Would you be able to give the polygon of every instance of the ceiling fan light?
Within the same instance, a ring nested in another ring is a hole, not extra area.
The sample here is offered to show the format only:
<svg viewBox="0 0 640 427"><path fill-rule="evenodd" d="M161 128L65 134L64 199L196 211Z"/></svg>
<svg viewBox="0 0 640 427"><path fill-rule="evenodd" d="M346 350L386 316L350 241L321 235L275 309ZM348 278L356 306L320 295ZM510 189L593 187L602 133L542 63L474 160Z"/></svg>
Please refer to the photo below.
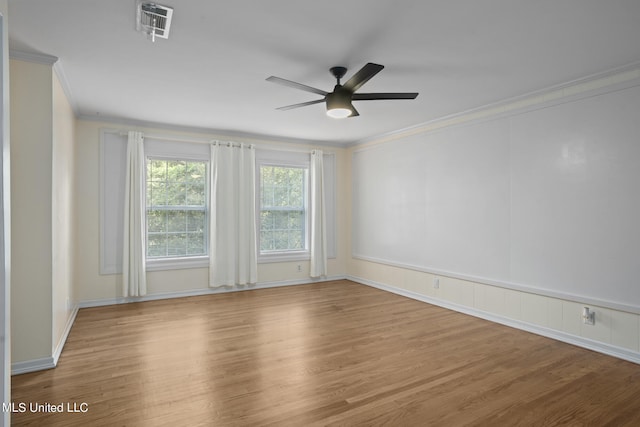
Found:
<svg viewBox="0 0 640 427"><path fill-rule="evenodd" d="M334 108L330 109L327 110L327 115L330 117L338 119L343 118L349 117L352 113L351 109L347 108L339 107L338 108Z"/></svg>
<svg viewBox="0 0 640 427"><path fill-rule="evenodd" d="M350 93L343 91L339 90L337 86L333 93L328 94L326 98L327 114L329 117L336 118L344 118L349 117L352 113L351 98Z"/></svg>

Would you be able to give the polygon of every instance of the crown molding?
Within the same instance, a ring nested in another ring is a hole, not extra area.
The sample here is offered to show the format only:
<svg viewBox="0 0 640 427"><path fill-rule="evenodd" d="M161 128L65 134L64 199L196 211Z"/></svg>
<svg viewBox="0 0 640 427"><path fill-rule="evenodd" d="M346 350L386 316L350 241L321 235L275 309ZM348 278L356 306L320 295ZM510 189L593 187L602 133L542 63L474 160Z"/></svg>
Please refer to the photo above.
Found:
<svg viewBox="0 0 640 427"><path fill-rule="evenodd" d="M79 109L71 88L63 68L61 59L53 65L53 69L57 76L64 93L65 93L68 102L75 116L78 117L79 113Z"/></svg>
<svg viewBox="0 0 640 427"><path fill-rule="evenodd" d="M345 148L348 141L338 142L321 140L299 139L274 135L261 134L232 130L186 126L125 118L81 113L76 115L79 120L98 122L138 128L149 128L184 133L192 133L205 135L211 139L221 139L242 142L267 143L284 143L302 145L312 145L320 147Z"/></svg>
<svg viewBox="0 0 640 427"><path fill-rule="evenodd" d="M53 66L57 62L59 58L54 56L41 53L31 52L27 52L13 49L9 49L9 58L29 62Z"/></svg>
<svg viewBox="0 0 640 427"><path fill-rule="evenodd" d="M10 59L20 60L33 63L51 66L56 74L73 112L76 117L78 116L78 108L69 83L62 66L62 61L57 57L41 53L28 52L12 49L10 49L9 54Z"/></svg>
<svg viewBox="0 0 640 427"><path fill-rule="evenodd" d="M521 95L449 115L440 117L407 127L378 135L349 142L344 146L351 147L382 143L451 126L465 123L481 119L488 119L529 108L539 107L552 102L557 102L575 97L580 97L597 90L602 90L610 86L627 83L640 78L640 60L632 63L563 83Z"/></svg>

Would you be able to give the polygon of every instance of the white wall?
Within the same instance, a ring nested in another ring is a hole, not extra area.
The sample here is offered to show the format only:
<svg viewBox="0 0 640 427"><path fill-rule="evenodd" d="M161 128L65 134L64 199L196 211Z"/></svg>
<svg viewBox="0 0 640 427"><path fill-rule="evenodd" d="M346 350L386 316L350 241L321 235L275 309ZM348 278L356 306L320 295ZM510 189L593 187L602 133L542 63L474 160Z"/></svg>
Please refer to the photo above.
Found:
<svg viewBox="0 0 640 427"><path fill-rule="evenodd" d="M637 183L639 179L637 142L640 70L636 69L558 89L533 97L455 117L351 149L356 165L349 215L354 230L348 273L355 280L493 320L582 345L640 362L640 307L637 285L637 215L630 214L638 209ZM379 160L392 156L423 161L421 170L407 160L404 171ZM581 309L586 304L596 311L596 326L582 324ZM375 197L360 194L370 192L362 177L373 176L369 169L377 171ZM374 210L387 200L394 206L388 213ZM558 163L550 160L549 151L557 154ZM428 213L441 208L447 215ZM363 222L370 228L366 232L358 228ZM381 231L372 238L370 229ZM398 187L412 190L407 195ZM439 278L437 290L432 280Z"/></svg>
<svg viewBox="0 0 640 427"><path fill-rule="evenodd" d="M354 151L353 158L354 198L353 251L359 258L384 261L490 281L502 285L529 289L582 300L607 301L617 308L625 308L640 313L640 294L632 283L640 276L640 265L633 254L640 253L640 194L637 189L640 173L636 163L640 156L638 112L640 108L640 87L638 86L545 106L535 110L452 127Z"/></svg>
<svg viewBox="0 0 640 427"><path fill-rule="evenodd" d="M73 182L74 171L75 117L53 68L53 57L43 57L41 62L11 59L11 114L12 164L11 175L12 240L12 253L13 289L11 302L12 314L12 363L14 373L55 366L75 312L71 303L73 284L74 201Z"/></svg>
<svg viewBox="0 0 640 427"><path fill-rule="evenodd" d="M33 63L12 59L10 63L11 83L11 155L12 261L12 361L38 360L51 356L52 342L52 223L51 219L52 205L51 183L52 175L52 65Z"/></svg>
<svg viewBox="0 0 640 427"><path fill-rule="evenodd" d="M75 197L73 189L74 184L75 154L75 115L67 99L56 73L53 73L53 128L51 189L52 195L52 275L53 353L59 352L65 338L65 332L73 312L73 267L75 224Z"/></svg>
<svg viewBox="0 0 640 427"><path fill-rule="evenodd" d="M101 129L135 129L124 125L83 120L77 120L76 135L78 143L76 149L76 168L75 175L76 205L74 275L75 276L74 299L82 305L100 304L113 302L121 297L121 274L101 275L99 271L100 225L99 193L100 135ZM147 285L148 297L178 295L192 293L209 292L208 281L208 268L193 268L176 270L152 271L147 272ZM334 152L336 156L337 182L337 258L329 260L329 277L343 277L346 273L346 239L348 234L346 220L346 189L343 185L347 162L345 148L324 147L324 152ZM300 283L309 280L309 261L297 261L259 264L258 269L259 286ZM177 138L206 140L210 139L239 140L221 135L170 131L165 129L143 128L135 128L149 134ZM284 144L255 140L245 140L258 146L279 147L284 149L291 148L292 144ZM310 149L315 147L303 143L292 145L296 149ZM296 268L301 264L301 272Z"/></svg>

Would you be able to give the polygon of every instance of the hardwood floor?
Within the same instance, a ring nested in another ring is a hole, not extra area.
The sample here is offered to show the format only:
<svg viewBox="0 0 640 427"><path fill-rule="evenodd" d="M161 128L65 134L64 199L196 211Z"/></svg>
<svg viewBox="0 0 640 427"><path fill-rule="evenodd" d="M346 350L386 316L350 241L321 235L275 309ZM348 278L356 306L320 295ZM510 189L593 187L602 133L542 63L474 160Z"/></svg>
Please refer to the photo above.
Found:
<svg viewBox="0 0 640 427"><path fill-rule="evenodd" d="M430 426L485 425L489 426L576 425L611 426L640 426L640 366L617 359L347 281L324 283L85 309L80 310L56 369L12 377L12 401L27 404L27 412L12 414L13 425L116 426L355 425ZM28 405L32 403L69 404L75 413L30 413Z"/></svg>

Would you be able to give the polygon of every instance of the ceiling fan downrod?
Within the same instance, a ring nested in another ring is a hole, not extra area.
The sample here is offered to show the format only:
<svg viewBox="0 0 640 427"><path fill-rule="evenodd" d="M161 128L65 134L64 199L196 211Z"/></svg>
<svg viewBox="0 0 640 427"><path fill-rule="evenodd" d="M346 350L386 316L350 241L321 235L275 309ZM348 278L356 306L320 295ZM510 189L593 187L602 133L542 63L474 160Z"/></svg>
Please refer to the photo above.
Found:
<svg viewBox="0 0 640 427"><path fill-rule="evenodd" d="M337 81L337 85L341 86L340 79L346 74L347 70L347 68L340 66L336 66L331 68L330 67L330 71Z"/></svg>

